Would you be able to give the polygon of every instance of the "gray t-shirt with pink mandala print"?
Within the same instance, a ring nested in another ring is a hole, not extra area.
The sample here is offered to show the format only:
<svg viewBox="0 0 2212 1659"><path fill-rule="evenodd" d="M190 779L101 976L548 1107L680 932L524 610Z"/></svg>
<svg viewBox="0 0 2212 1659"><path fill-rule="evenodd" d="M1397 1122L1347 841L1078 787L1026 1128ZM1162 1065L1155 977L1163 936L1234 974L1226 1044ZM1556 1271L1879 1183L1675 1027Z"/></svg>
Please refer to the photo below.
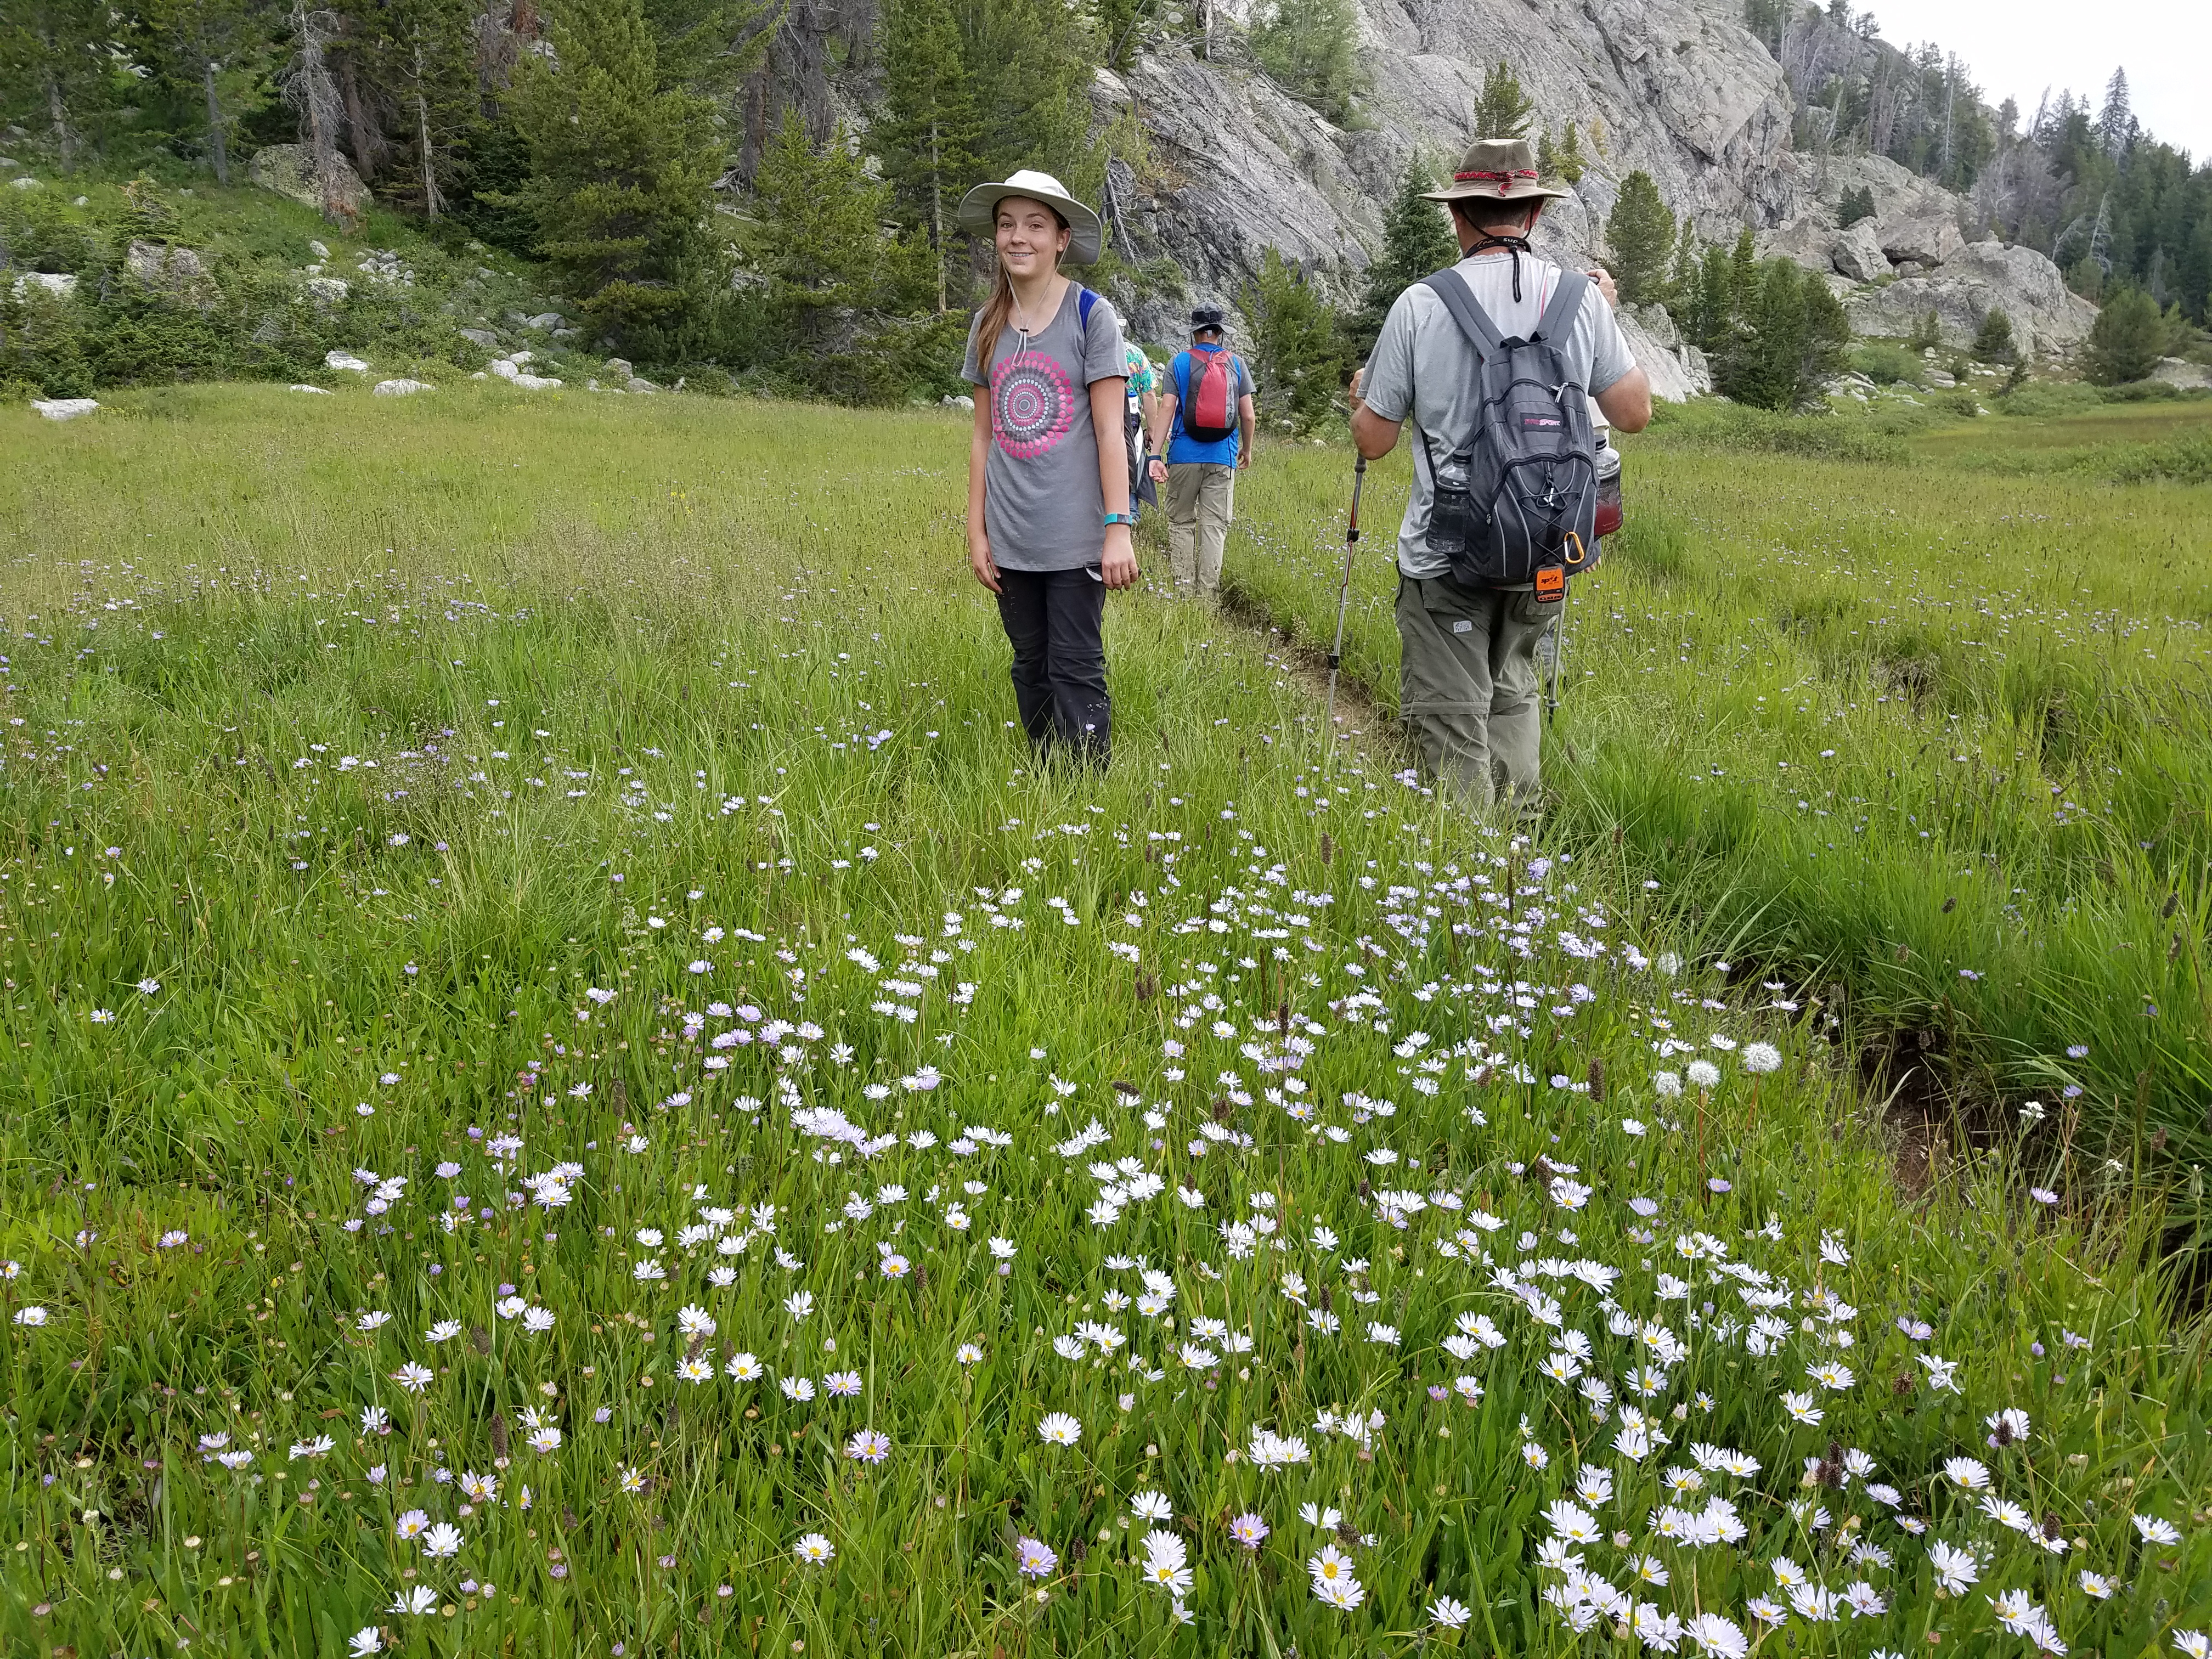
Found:
<svg viewBox="0 0 2212 1659"><path fill-rule="evenodd" d="M978 368L975 325L972 323L962 377L980 388L988 386L994 441L986 457L985 526L994 562L1003 568L1040 572L1099 566L1104 538L1097 446L1087 388L1097 381L1126 375L1122 333L1115 311L1103 299L1093 299L1086 325L1081 315L1080 288L1070 282L1056 314L1036 334L1025 335L1009 324L1000 332L988 381Z"/></svg>

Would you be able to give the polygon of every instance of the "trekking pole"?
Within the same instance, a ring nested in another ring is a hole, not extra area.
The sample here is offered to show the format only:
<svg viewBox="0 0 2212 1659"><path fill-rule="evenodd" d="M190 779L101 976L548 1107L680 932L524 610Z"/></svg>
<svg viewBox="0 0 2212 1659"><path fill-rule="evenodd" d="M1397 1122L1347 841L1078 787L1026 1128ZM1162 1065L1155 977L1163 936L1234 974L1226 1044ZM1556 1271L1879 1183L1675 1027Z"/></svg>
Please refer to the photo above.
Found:
<svg viewBox="0 0 2212 1659"><path fill-rule="evenodd" d="M1334 710L1348 600L1349 586L1357 544L1359 538L1358 509L1367 459L1363 453L1356 456L1354 484L1346 538L1346 558L1341 582L1334 646L1328 656L1329 676L1324 734L1325 744L1323 773L1325 777L1334 749Z"/></svg>
<svg viewBox="0 0 2212 1659"><path fill-rule="evenodd" d="M1550 684L1546 717L1547 726L1552 725L1559 703L1559 689L1560 662L1565 638L1565 625L1571 593L1571 583L1563 587L1560 602L1560 611L1553 624L1550 658Z"/></svg>
<svg viewBox="0 0 2212 1659"><path fill-rule="evenodd" d="M1559 684L1560 665L1565 637L1565 625L1572 582L1563 579L1560 590L1560 611L1553 621L1550 636L1549 689L1546 713L1547 726L1553 722L1559 703ZM1586 562L1587 555L1579 536L1569 530L1566 537L1574 544L1575 557L1567 562L1570 567L1579 567Z"/></svg>

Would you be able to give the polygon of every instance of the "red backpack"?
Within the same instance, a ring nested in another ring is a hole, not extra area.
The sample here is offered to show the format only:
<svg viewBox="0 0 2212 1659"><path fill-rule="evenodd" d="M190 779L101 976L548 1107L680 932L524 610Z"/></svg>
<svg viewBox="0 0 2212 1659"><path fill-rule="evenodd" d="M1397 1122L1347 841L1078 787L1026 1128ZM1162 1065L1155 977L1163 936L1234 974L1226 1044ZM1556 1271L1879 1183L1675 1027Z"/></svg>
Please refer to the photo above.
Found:
<svg viewBox="0 0 2212 1659"><path fill-rule="evenodd" d="M1188 390L1180 420L1186 434L1197 442L1212 444L1228 438L1238 429L1237 385L1238 378L1233 355L1224 349L1209 352L1188 354L1187 361L1200 365L1194 376L1186 368Z"/></svg>

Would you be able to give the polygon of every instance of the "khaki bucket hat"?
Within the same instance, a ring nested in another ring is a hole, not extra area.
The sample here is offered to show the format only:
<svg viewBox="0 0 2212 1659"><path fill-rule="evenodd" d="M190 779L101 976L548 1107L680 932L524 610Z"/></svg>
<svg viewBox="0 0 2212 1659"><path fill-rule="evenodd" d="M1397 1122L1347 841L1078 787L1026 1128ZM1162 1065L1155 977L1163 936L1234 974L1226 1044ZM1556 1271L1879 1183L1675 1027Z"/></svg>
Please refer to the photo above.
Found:
<svg viewBox="0 0 2212 1659"><path fill-rule="evenodd" d="M1042 202L1055 210L1067 223L1072 232L1066 258L1073 264L1091 264L1099 258L1102 242L1102 221L1094 210L1073 198L1057 178L1039 171L1022 169L1003 180L979 184L964 195L957 211L957 223L969 233L988 239L994 234L998 206L1003 198L1018 197Z"/></svg>
<svg viewBox="0 0 2212 1659"><path fill-rule="evenodd" d="M1426 199L1445 203L1478 199L1508 202L1556 199L1571 194L1567 189L1541 183L1532 148L1524 139L1478 139L1470 145L1454 173L1452 181L1443 189L1424 193Z"/></svg>

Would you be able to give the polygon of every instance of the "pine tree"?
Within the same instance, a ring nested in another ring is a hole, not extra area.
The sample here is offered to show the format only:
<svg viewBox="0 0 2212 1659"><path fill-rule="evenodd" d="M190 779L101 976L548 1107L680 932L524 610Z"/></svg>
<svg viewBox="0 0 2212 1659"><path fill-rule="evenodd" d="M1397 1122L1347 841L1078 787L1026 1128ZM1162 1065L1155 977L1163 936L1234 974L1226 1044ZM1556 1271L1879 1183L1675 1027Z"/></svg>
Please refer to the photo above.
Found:
<svg viewBox="0 0 2212 1659"><path fill-rule="evenodd" d="M1614 259L1614 274L1621 297L1632 304L1662 300L1676 229L1675 222L1648 173L1639 170L1632 172L1623 182L1614 206L1606 222L1606 237Z"/></svg>
<svg viewBox="0 0 2212 1659"><path fill-rule="evenodd" d="M769 282L769 298L793 349L806 350L822 343L831 314L873 308L884 301L890 249L881 228L890 210L890 185L869 179L841 124L821 146L811 144L798 112L787 109L779 131L763 157L755 184L760 227L753 262Z"/></svg>
<svg viewBox="0 0 2212 1659"><path fill-rule="evenodd" d="M1981 318L1971 350L1975 360L1988 363L2009 363L2014 361L2017 352L2013 330L2008 315L2002 307L1993 307Z"/></svg>
<svg viewBox="0 0 2212 1659"><path fill-rule="evenodd" d="M1794 402L1801 405L1810 404L1820 396L1826 382L1846 368L1851 336L1848 315L1822 274L1801 268L1796 272L1802 296L1803 327Z"/></svg>
<svg viewBox="0 0 2212 1659"><path fill-rule="evenodd" d="M1255 364L1262 396L1272 412L1298 433L1309 432L1334 411L1346 379L1345 338L1334 311L1275 248L1267 248L1256 283L1246 292L1245 311L1255 319Z"/></svg>
<svg viewBox="0 0 2212 1659"><path fill-rule="evenodd" d="M1860 222L1875 216L1876 210L1870 186L1863 185L1845 191L1838 204L1838 222L1841 228L1847 228Z"/></svg>
<svg viewBox="0 0 2212 1659"><path fill-rule="evenodd" d="M2166 327L2156 302L2143 290L2130 286L2109 295L2092 327L2087 342L2089 378L2101 385L2123 384L2146 379L2155 368L2166 343Z"/></svg>
<svg viewBox="0 0 2212 1659"><path fill-rule="evenodd" d="M520 195L537 216L541 249L561 275L578 308L599 329L627 344L647 349L695 299L712 210L710 188L723 169L725 149L711 100L660 80L658 43L641 0L571 0L553 20L553 61L531 55L520 64L514 88L514 115L532 151L532 176Z"/></svg>
<svg viewBox="0 0 2212 1659"><path fill-rule="evenodd" d="M882 21L886 80L884 118L872 134L883 147L884 167L902 221L924 230L936 264L936 304L941 313L948 306L948 265L952 257L953 214L962 193L975 180L979 137L975 106L957 25L946 0L890 0Z"/></svg>
<svg viewBox="0 0 2212 1659"><path fill-rule="evenodd" d="M659 84L708 95L726 92L757 68L766 57L771 30L764 27L783 15L785 7L776 0L644 0L644 12L655 40Z"/></svg>
<svg viewBox="0 0 2212 1659"><path fill-rule="evenodd" d="M114 75L118 45L116 14L99 0L12 0L0 9L0 112L44 132L64 172L73 170L84 144L88 123L114 100Z"/></svg>
<svg viewBox="0 0 2212 1659"><path fill-rule="evenodd" d="M1583 177L1585 167L1577 123L1571 120L1566 125L1557 157L1559 178L1570 185L1577 185Z"/></svg>
<svg viewBox="0 0 2212 1659"><path fill-rule="evenodd" d="M1537 147L1537 168L1540 179L1548 182L1556 177L1557 165L1557 152L1547 125L1540 131Z"/></svg>
<svg viewBox="0 0 2212 1659"><path fill-rule="evenodd" d="M1729 258L1729 292L1736 320L1741 323L1751 306L1760 281L1753 233L1747 225L1741 228Z"/></svg>
<svg viewBox="0 0 2212 1659"><path fill-rule="evenodd" d="M1361 307L1347 327L1350 339L1362 359L1372 349L1389 308L1406 288L1456 262L1460 255L1445 206L1425 199L1423 193L1436 188L1435 179L1418 155L1410 164L1384 219L1383 250L1368 269Z"/></svg>
<svg viewBox="0 0 2212 1659"><path fill-rule="evenodd" d="M1671 312L1676 313L1679 321L1695 307L1698 295L1700 264L1698 251L1694 232L1686 220L1682 225L1676 240L1673 265L1668 278L1666 304Z"/></svg>
<svg viewBox="0 0 2212 1659"><path fill-rule="evenodd" d="M1788 0L1746 0L1744 19L1746 26L1771 52L1779 54L1784 25L1793 9Z"/></svg>
<svg viewBox="0 0 2212 1659"><path fill-rule="evenodd" d="M1254 52L1271 77L1294 96L1312 106L1331 121L1340 125L1349 117L1354 98L1364 88L1365 78L1357 54L1356 11L1352 0L1273 0L1273 4L1249 35Z"/></svg>
<svg viewBox="0 0 2212 1659"><path fill-rule="evenodd" d="M1787 410L1798 402L1801 372L1807 344L1807 313L1799 270L1791 261L1770 260L1743 307L1743 325L1725 362L1723 390L1737 401L1777 410Z"/></svg>
<svg viewBox="0 0 2212 1659"><path fill-rule="evenodd" d="M1733 337L1736 313L1734 265L1729 255L1715 244L1707 246L1699 262L1694 294L1686 303L1683 324L1692 342L1711 357L1717 358Z"/></svg>
<svg viewBox="0 0 2212 1659"><path fill-rule="evenodd" d="M983 176L1001 177L1019 167L1035 167L1051 173L1081 194L1095 196L1103 157L1091 136L1094 42L1084 13L1060 0L951 0L981 134L977 157Z"/></svg>
<svg viewBox="0 0 2212 1659"><path fill-rule="evenodd" d="M472 13L469 0L388 0L371 15L375 33L367 55L380 91L398 114L399 146L407 154L401 176L426 217L436 220L452 204L452 189L459 167L455 155L481 117L473 62Z"/></svg>
<svg viewBox="0 0 2212 1659"><path fill-rule="evenodd" d="M202 110L204 155L219 184L230 183L229 144L237 120L265 99L265 82L275 20L258 0L139 0L131 11L136 49L143 64L183 105L196 105Z"/></svg>
<svg viewBox="0 0 2212 1659"><path fill-rule="evenodd" d="M1524 137L1535 106L1525 96L1515 70L1508 62L1501 60L1486 73L1474 109L1474 136L1479 138L1512 138Z"/></svg>
<svg viewBox="0 0 2212 1659"><path fill-rule="evenodd" d="M2132 112L2130 90L2124 68L2116 68L2108 83L2105 100L2095 125L2096 135L2108 157L2118 158L2134 140L2136 122Z"/></svg>

